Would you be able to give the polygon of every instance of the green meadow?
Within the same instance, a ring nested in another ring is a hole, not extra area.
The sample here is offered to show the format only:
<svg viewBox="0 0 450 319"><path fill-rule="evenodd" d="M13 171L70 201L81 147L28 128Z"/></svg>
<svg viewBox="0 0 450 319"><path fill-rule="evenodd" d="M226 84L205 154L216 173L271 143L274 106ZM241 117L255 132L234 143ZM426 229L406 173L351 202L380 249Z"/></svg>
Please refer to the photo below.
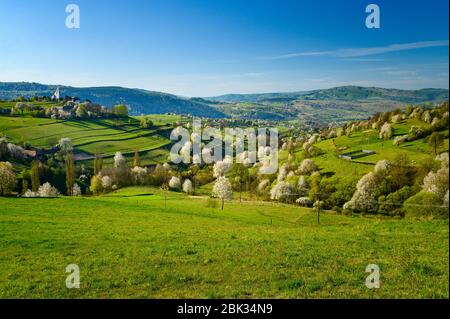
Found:
<svg viewBox="0 0 450 319"><path fill-rule="evenodd" d="M328 212L321 213L319 226L316 214L310 209L271 203L239 202L227 203L224 210L208 207L206 198L195 198L171 192L166 196L157 189L145 187L132 187L99 197L39 199L0 198L0 298L169 298L377 298L448 298L449 253L448 220L399 220L376 217L344 216ZM367 264L376 264L380 267L381 288L372 290L365 286ZM80 289L67 289L65 267L69 264L77 264L80 268Z"/></svg>
<svg viewBox="0 0 450 319"><path fill-rule="evenodd" d="M154 120L154 126L145 129L139 127L139 118L132 118L117 120L106 119L88 120L56 120L44 118L0 116L0 133L8 138L8 140L19 145L26 144L42 148L50 148L56 145L61 137L70 138L76 150L91 156L98 153L108 158L113 156L115 152L120 151L125 155L131 156L137 151L141 153L143 164L147 164L166 161L168 153L167 148L170 143L168 137L175 121L180 120L180 116L162 115L152 115L151 119Z"/></svg>

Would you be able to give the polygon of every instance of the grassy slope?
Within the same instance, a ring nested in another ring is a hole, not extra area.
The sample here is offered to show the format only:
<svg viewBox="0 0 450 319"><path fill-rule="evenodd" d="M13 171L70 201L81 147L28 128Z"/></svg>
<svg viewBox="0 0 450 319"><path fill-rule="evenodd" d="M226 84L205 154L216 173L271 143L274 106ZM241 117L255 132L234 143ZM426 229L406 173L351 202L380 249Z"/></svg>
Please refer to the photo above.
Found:
<svg viewBox="0 0 450 319"><path fill-rule="evenodd" d="M410 160L416 163L432 160L435 158L434 151L427 143L425 138L420 139L402 144L398 147L393 145L393 139L384 141L378 138L379 130L371 129L366 131L353 133L351 136L342 136L334 139L337 147L348 147L344 152L364 149L376 151L376 154L360 158L353 161L344 160L339 158L331 139L325 140L314 145L319 147L324 153L312 159L318 166L322 173L331 173L340 176L360 176L374 169L372 166L382 159L394 160L397 155L401 153L406 154ZM414 125L426 127L424 122L416 120L408 120L397 124L393 124L394 131L394 135L403 135L408 133L410 127ZM446 137L443 144L438 150L438 152L449 151L449 130L439 132ZM279 157L279 162L282 163L286 162L288 156L287 151L281 151ZM299 163L303 158L303 150L300 148L296 150L296 159Z"/></svg>
<svg viewBox="0 0 450 319"><path fill-rule="evenodd" d="M390 220L322 214L321 225L317 227L315 214L310 210L290 206L263 204L226 204L224 211L205 207L204 199L189 199L180 194L170 193L166 209L162 195L135 196L159 191L146 188L129 188L107 196L95 198L22 199L0 197L0 298L52 297L180 297L278 297L358 297L369 298L392 297L429 297L448 298L448 221L432 221L412 222L405 220ZM373 262L381 267L381 289L375 291L365 288L365 266ZM81 288L73 290L65 289L65 266L71 263L79 264L81 271Z"/></svg>
<svg viewBox="0 0 450 319"><path fill-rule="evenodd" d="M136 121L132 121L130 125L126 123L118 128L112 120L102 120L66 121L26 117L12 117L0 116L0 132L7 136L9 140L20 144L25 141L34 146L47 148L55 145L60 138L65 137L71 138L77 150L88 153L93 154L98 152L107 156L111 156L117 151L131 154L137 151L143 152L143 158L144 163L159 161L167 157L167 152L163 149L171 142L166 138L168 130L172 128L171 124L175 121L179 119L179 116L159 115L152 115L151 118L154 119L155 126L150 129L140 129Z"/></svg>

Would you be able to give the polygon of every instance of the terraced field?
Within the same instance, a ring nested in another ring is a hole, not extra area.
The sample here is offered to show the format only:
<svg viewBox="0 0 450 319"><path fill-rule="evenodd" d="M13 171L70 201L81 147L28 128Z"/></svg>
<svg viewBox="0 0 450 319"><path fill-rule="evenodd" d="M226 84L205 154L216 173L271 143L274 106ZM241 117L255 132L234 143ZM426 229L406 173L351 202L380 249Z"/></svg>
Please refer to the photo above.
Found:
<svg viewBox="0 0 450 319"><path fill-rule="evenodd" d="M26 143L36 147L45 148L50 148L57 144L60 138L66 137L71 139L77 152L83 153L83 158L90 158L96 153L102 154L107 157L112 156L117 150L125 154L131 154L138 151L143 155L144 162L154 162L167 156L166 148L170 143L168 137L173 126L173 120L179 120L178 116L163 115L155 117L155 125L147 129L140 128L138 119L130 118L126 121L108 120L95 120L71 121L55 120L43 118L19 117L0 116L0 133L16 144L22 145Z"/></svg>

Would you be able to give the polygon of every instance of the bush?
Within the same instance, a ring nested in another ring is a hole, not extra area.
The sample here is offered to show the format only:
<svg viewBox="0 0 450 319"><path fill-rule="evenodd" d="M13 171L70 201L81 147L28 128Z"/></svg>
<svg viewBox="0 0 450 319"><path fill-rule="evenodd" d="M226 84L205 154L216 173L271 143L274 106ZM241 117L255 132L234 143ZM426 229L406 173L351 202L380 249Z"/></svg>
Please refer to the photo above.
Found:
<svg viewBox="0 0 450 319"><path fill-rule="evenodd" d="M379 213L384 214L391 216L404 216L403 203L409 198L417 193L419 191L415 188L406 186L399 190L386 196L380 196L379 199L380 204L378 211Z"/></svg>
<svg viewBox="0 0 450 319"><path fill-rule="evenodd" d="M429 192L421 191L404 202L404 212L407 217L429 217L448 218L448 208L444 206L442 201L438 195Z"/></svg>

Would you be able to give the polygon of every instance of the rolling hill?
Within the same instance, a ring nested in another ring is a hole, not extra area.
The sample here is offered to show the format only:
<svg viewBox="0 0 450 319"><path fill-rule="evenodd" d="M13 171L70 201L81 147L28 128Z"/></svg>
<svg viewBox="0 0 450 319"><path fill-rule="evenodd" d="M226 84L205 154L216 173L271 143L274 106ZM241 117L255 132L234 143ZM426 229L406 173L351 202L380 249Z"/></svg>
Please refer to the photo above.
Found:
<svg viewBox="0 0 450 319"><path fill-rule="evenodd" d="M208 100L227 103L246 102L268 102L304 100L337 100L344 101L367 100L387 100L396 101L402 103L406 103L417 104L427 102L439 102L448 100L448 89L433 89L433 88L417 90L407 90L391 89L372 87L345 86L328 89L285 93L272 93L250 94L230 94L205 98Z"/></svg>
<svg viewBox="0 0 450 319"><path fill-rule="evenodd" d="M89 87L81 88L66 86L60 86L62 96L76 96L83 100L88 99L94 102L109 107L121 103L125 104L130 107L130 115L151 114L163 114L167 113L188 114L207 117L218 118L226 117L226 115L212 107L200 99L192 99L175 96L175 95L138 89L134 89L119 87ZM36 83L20 82L0 82L0 99L7 100L17 98L21 96L28 97L37 96L48 96L52 95L57 86Z"/></svg>
<svg viewBox="0 0 450 319"><path fill-rule="evenodd" d="M185 98L170 94L145 90L119 87L89 87L81 88L66 86L60 86L62 95L76 96L83 100L88 99L94 102L110 107L121 102L129 106L131 115L148 114L163 114L167 113L184 114L213 118L219 118L230 117L247 119L282 120L291 120L301 118L307 123L313 126L320 126L332 122L342 123L348 121L363 119L375 113L388 111L403 107L407 104L437 103L448 100L448 89L437 89L405 90L370 87L346 86L320 90L285 93L233 94L204 98ZM58 86L23 82L0 82L0 99L8 100L21 96L30 97L36 95L51 95Z"/></svg>
<svg viewBox="0 0 450 319"><path fill-rule="evenodd" d="M217 109L236 118L281 120L292 120L301 118L303 122L313 126L324 126L331 122L345 123L344 122L363 119L378 112L384 112L403 107L407 104L418 104L443 102L448 100L448 90L442 89L402 90L370 87L344 86L328 89L311 91L287 93L243 94L244 95L234 94L205 98L220 104Z"/></svg>

